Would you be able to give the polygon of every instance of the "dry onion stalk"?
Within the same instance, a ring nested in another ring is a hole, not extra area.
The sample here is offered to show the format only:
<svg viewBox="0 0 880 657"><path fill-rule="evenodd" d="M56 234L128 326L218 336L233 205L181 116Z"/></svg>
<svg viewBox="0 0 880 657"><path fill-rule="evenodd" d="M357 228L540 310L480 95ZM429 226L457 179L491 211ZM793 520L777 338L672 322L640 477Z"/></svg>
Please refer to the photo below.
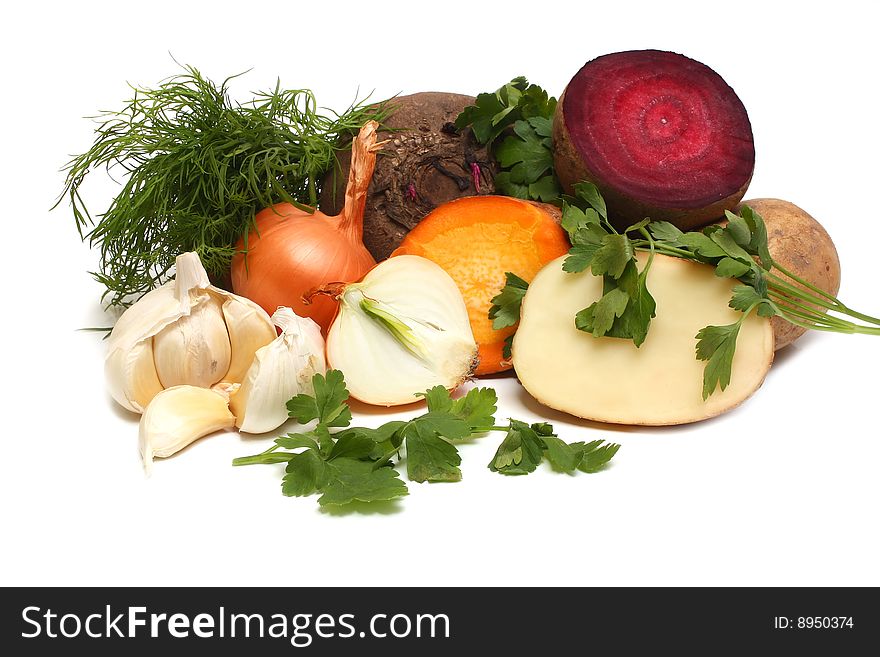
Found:
<svg viewBox="0 0 880 657"><path fill-rule="evenodd" d="M231 271L233 290L257 302L269 313L279 306L291 307L299 316L312 318L326 331L336 310L336 301L330 297L317 298L309 305L302 298L310 290L332 283L357 281L375 265L375 261L362 242L364 211L367 193L376 160L376 152L383 144L376 142L378 123L369 120L362 128L352 146L352 164L342 212L336 216L329 216L317 210L303 209L288 203L280 203L261 211L255 218L255 227L238 244Z"/></svg>

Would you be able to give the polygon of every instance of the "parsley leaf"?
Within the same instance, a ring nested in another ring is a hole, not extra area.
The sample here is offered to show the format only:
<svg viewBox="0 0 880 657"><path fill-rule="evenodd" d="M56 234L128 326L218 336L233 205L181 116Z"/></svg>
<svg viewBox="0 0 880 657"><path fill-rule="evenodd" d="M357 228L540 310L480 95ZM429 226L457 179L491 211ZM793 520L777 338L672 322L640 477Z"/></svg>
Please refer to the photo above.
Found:
<svg viewBox="0 0 880 657"><path fill-rule="evenodd" d="M581 454L572 446L555 436L543 436L543 441L546 451L546 456L551 465L554 470L570 474L574 473L580 461Z"/></svg>
<svg viewBox="0 0 880 657"><path fill-rule="evenodd" d="M575 184L573 188L576 196L588 204L590 208L594 209L603 220L607 221L608 219L606 204L597 186L591 182L586 181Z"/></svg>
<svg viewBox="0 0 880 657"><path fill-rule="evenodd" d="M719 277L738 278L750 271L750 265L726 256L718 261L715 270L715 275Z"/></svg>
<svg viewBox="0 0 880 657"><path fill-rule="evenodd" d="M599 244L606 231L601 228L601 220L597 211L592 208L583 209L576 205L568 202L564 202L562 216L560 224L562 228L568 232L570 240L573 245L581 244L585 242ZM581 237L579 233L589 227L600 228L596 232L590 231Z"/></svg>
<svg viewBox="0 0 880 657"><path fill-rule="evenodd" d="M329 370L324 377L317 373L313 378L314 396L303 394L297 395L286 404L290 415L300 423L304 424L316 419L322 424L328 427L344 427L349 425L352 418L350 410L346 402L349 396L342 373L337 370Z"/></svg>
<svg viewBox="0 0 880 657"><path fill-rule="evenodd" d="M396 452L401 446L403 439L402 432L407 423L404 421L390 421L374 429L361 427L355 428L359 433L372 439L374 443L374 448L370 454L369 458L373 460L379 460L385 458L389 453Z"/></svg>
<svg viewBox="0 0 880 657"><path fill-rule="evenodd" d="M443 386L436 386L422 395L426 400L429 413L415 419L420 422L423 418L448 414L464 422L471 430L483 427L490 427L494 422L494 414L496 410L497 394L493 388L473 388L464 396L454 399Z"/></svg>
<svg viewBox="0 0 880 657"><path fill-rule="evenodd" d="M539 86L534 84L528 84L526 78L520 77L515 79L521 81L524 86L521 98L518 103L518 107L522 114L523 118L530 119L536 117L540 117L546 121L546 128L544 132L538 131L544 136L550 136L552 129L552 121L557 105L557 100L549 95L546 91Z"/></svg>
<svg viewBox="0 0 880 657"><path fill-rule="evenodd" d="M631 242L625 235L610 234L603 237L601 245L594 255L591 266L592 274L598 276L607 274L615 279L620 278L626 266L634 258L634 251Z"/></svg>
<svg viewBox="0 0 880 657"><path fill-rule="evenodd" d="M547 423L528 424L511 419L509 431L489 465L490 469L501 474L514 475L528 474L534 471L545 457L555 471L572 474L579 470L586 473L599 472L619 450L620 445L597 440L588 443L578 442L567 444L556 436L551 425Z"/></svg>
<svg viewBox="0 0 880 657"><path fill-rule="evenodd" d="M575 325L578 330L590 333L595 337L600 337L606 335L613 325L615 319L623 314L630 300L629 296L619 288L615 287L605 294L598 300L585 309L578 312L575 318Z"/></svg>
<svg viewBox="0 0 880 657"><path fill-rule="evenodd" d="M576 273L584 271L591 266L596 253L600 247L600 243L586 243L584 244L577 244L571 247L566 258L563 262L563 271L570 273Z"/></svg>
<svg viewBox="0 0 880 657"><path fill-rule="evenodd" d="M704 371L702 396L704 400L708 398L718 386L723 391L729 385L733 358L736 347L736 341L741 324L741 320L732 324L723 326L706 326L697 333L696 356L698 360L707 361Z"/></svg>
<svg viewBox="0 0 880 657"><path fill-rule="evenodd" d="M773 260L769 252L767 229L762 217L749 206L743 206L740 212L740 214L750 228L751 234L751 238L748 245L749 252L757 254L760 259L763 268L768 270L773 267Z"/></svg>
<svg viewBox="0 0 880 657"><path fill-rule="evenodd" d="M414 419L409 422L410 425L419 425L427 430L453 440L463 439L469 436L471 432L471 428L465 420L448 411L431 411Z"/></svg>
<svg viewBox="0 0 880 657"><path fill-rule="evenodd" d="M726 227L726 231L734 241L740 246L747 247L751 242L752 232L748 222L744 218L729 211L725 211L725 216L728 222Z"/></svg>
<svg viewBox="0 0 880 657"><path fill-rule="evenodd" d="M733 296L727 305L734 309L741 312L745 312L765 299L758 294L752 286L748 285L737 285L733 290Z"/></svg>
<svg viewBox="0 0 880 657"><path fill-rule="evenodd" d="M701 232L689 232L682 235L679 239L680 244L690 249L696 254L708 258L721 258L727 255L724 249L722 248L709 237Z"/></svg>
<svg viewBox="0 0 880 657"><path fill-rule="evenodd" d="M576 238L578 231L587 227L590 222L585 211L578 207L565 202L563 206L563 210L560 225L568 234L570 241L574 246L582 242ZM596 240L590 240L591 243L597 243Z"/></svg>
<svg viewBox="0 0 880 657"><path fill-rule="evenodd" d="M493 388L473 388L464 396L453 400L446 388L438 386L427 391L425 395L429 411L409 422L405 428L406 462L408 477L414 481L458 481L462 477L459 467L461 460L457 450L450 441L463 439L477 432L492 429L496 408L497 396Z"/></svg>
<svg viewBox="0 0 880 657"><path fill-rule="evenodd" d="M656 221L649 224L648 228L655 240L669 242L675 245L680 243L680 239L684 234L682 231L669 222L663 221Z"/></svg>
<svg viewBox="0 0 880 657"><path fill-rule="evenodd" d="M505 338L502 349L502 358L508 361L512 359L512 346L515 334L511 334Z"/></svg>
<svg viewBox="0 0 880 657"><path fill-rule="evenodd" d="M491 143L511 124L522 115L516 110L523 96L523 91L529 86L525 77L520 77L515 78L492 93L480 93L476 98L474 105L466 107L455 120L456 128L461 129L470 126L476 139L482 144Z"/></svg>
<svg viewBox="0 0 880 657"><path fill-rule="evenodd" d="M603 296L575 315L575 327L598 338L603 336L633 340L635 346L640 346L646 338L651 320L656 314L656 303L647 287L647 277L651 261L639 272L635 255L635 243L624 233L617 233L607 220L607 209L598 188L592 183L585 182L574 186L577 196L563 205L562 227L568 231L572 245L562 267L567 273L579 273L589 269L593 275L603 276ZM645 219L629 227L627 231L638 231L645 234L649 221ZM665 229L668 235L675 235L672 225Z"/></svg>
<svg viewBox="0 0 880 657"><path fill-rule="evenodd" d="M425 398L427 407L429 411L448 411L452 408L453 400L449 391L443 385L438 385L419 395Z"/></svg>
<svg viewBox="0 0 880 657"><path fill-rule="evenodd" d="M281 436L274 441L277 446L284 449L311 448L318 448L318 442L317 435L313 432L307 432L303 433L290 433L285 436Z"/></svg>
<svg viewBox="0 0 880 657"><path fill-rule="evenodd" d="M573 443L572 446L580 455L580 459L577 467L580 471L591 474L599 471L605 467L618 451L621 445L617 444L611 443L602 444L602 440L598 440L588 443Z"/></svg>
<svg viewBox="0 0 880 657"><path fill-rule="evenodd" d="M514 325L520 320L521 305L529 284L521 278L510 272L505 272L506 282L500 293L492 298L488 317L492 320L493 329L498 330Z"/></svg>
<svg viewBox="0 0 880 657"><path fill-rule="evenodd" d="M477 96L474 105L465 108L456 119L455 124L458 130L470 126L476 138L482 145L494 140L508 124L503 121L515 108L521 94L519 89L525 81L524 77L515 79L494 93L482 93ZM515 102L510 104L514 98Z"/></svg>
<svg viewBox="0 0 880 657"><path fill-rule="evenodd" d="M343 505L355 501L367 502L391 500L408 494L408 489L396 470L390 467L375 467L372 462L346 458L338 458L326 463L329 473L327 482L323 487L323 493L318 502L321 506L334 505Z"/></svg>
<svg viewBox="0 0 880 657"><path fill-rule="evenodd" d="M407 473L410 480L421 483L427 481L459 481L461 477L460 465L461 459L455 446L443 438L428 424L421 422L413 422L406 428L406 459Z"/></svg>
<svg viewBox="0 0 880 657"><path fill-rule="evenodd" d="M548 203L552 203L556 201L562 192L560 185L553 173L540 177L537 181L529 183L527 190L528 196L525 198Z"/></svg>
<svg viewBox="0 0 880 657"><path fill-rule="evenodd" d="M509 169L512 182L527 183L535 182L553 167L552 140L548 137L541 137L535 129L532 122L540 119L532 119L528 121L521 120L516 122L513 129L515 135L507 137L495 150L495 154L502 168Z"/></svg>
<svg viewBox="0 0 880 657"><path fill-rule="evenodd" d="M628 264L624 274L618 282L620 289L624 289L629 296L629 301L624 311L606 334L611 337L631 339L636 347L642 346L647 336L650 322L656 315L656 302L647 287L647 275L649 270L647 266L639 273L633 260Z"/></svg>
<svg viewBox="0 0 880 657"><path fill-rule="evenodd" d="M376 443L374 437L366 433L356 429L357 430L347 430L336 435L336 440L331 449L327 457L328 460L339 458L346 458L361 459L368 458L371 454Z"/></svg>
<svg viewBox="0 0 880 657"><path fill-rule="evenodd" d="M462 129L469 126L478 142L488 144L501 169L495 177L496 190L500 193L519 198L555 203L561 195L561 188L553 170L552 122L558 101L538 86L529 84L525 77L518 77L491 93L482 93L477 96L474 105L465 108L455 120L456 127ZM502 142L496 145L496 139L506 134Z"/></svg>
<svg viewBox="0 0 880 657"><path fill-rule="evenodd" d="M495 187L498 192L511 197L525 200L529 200L529 185L522 182L515 182L510 171L499 171L495 177Z"/></svg>
<svg viewBox="0 0 880 657"><path fill-rule="evenodd" d="M527 474L535 470L543 458L543 443L535 430L526 423L511 419L509 430L505 438L499 446L489 466L492 471L507 475Z"/></svg>
<svg viewBox="0 0 880 657"><path fill-rule="evenodd" d="M287 496L319 495L318 502L321 506L392 500L408 494L407 486L393 466L392 458L404 449L406 470L409 480L419 482L452 482L461 480L461 458L454 441L490 431L507 429L507 435L490 467L505 474L524 474L534 470L546 455L555 468L571 473L575 467L583 470L583 443L565 444L554 435L552 426L546 422L530 424L511 419L505 428L495 426L497 395L492 387L474 388L456 399L441 385L424 392L428 411L412 419L390 421L376 428L350 426L351 416L346 400L348 395L341 371L330 370L326 374L313 376L314 395L296 395L288 405L292 416L303 422L319 421L313 430L278 437L271 448L259 454L235 459L233 465L286 463L281 492Z"/></svg>
<svg viewBox="0 0 880 657"><path fill-rule="evenodd" d="M473 388L466 395L455 400L451 412L459 417L469 425L472 431L477 431L494 426L497 409L497 392L492 388Z"/></svg>
<svg viewBox="0 0 880 657"><path fill-rule="evenodd" d="M282 484L282 493L287 496L307 496L323 488L327 482L329 474L327 470L326 463L315 450L309 449L301 453L293 455L288 462Z"/></svg>
<svg viewBox="0 0 880 657"><path fill-rule="evenodd" d="M750 254L744 250L733 236L730 225L724 229L711 231L710 239L722 249L725 255L732 259L742 261L750 266L752 262L752 258Z"/></svg>

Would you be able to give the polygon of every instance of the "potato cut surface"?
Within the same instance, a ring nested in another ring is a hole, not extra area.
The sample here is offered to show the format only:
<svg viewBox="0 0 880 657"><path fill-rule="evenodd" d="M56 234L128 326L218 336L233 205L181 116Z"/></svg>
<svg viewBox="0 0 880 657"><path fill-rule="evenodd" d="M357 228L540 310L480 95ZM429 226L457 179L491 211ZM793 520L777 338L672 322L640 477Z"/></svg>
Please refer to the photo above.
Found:
<svg viewBox="0 0 880 657"><path fill-rule="evenodd" d="M702 396L703 361L695 360L696 335L704 326L732 324L743 315L727 307L736 281L716 277L711 267L657 255L648 277L648 287L657 304L656 317L652 320L648 337L639 349L631 341L608 337L596 338L575 328L575 314L602 296L602 280L588 272L573 274L562 271L564 256L551 262L535 276L524 299L520 324L513 343L513 363L519 379L528 392L543 404L578 417L618 424L651 425L683 424L709 418L735 407L760 387L773 359L773 335L769 320L752 315L744 322L739 334L731 381L724 391L717 390L704 402ZM648 256L639 253L640 270Z"/></svg>

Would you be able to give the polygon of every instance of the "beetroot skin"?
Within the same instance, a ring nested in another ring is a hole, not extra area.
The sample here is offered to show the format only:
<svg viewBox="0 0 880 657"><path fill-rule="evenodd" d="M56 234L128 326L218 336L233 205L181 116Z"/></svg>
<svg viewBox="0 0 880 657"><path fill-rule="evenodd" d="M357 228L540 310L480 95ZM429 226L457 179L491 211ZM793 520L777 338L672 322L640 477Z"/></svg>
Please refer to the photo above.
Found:
<svg viewBox="0 0 880 657"><path fill-rule="evenodd" d="M608 205L610 219L624 226L645 218L669 221L684 230L702 226L722 216L725 210L732 210L743 197L753 174L755 156L753 136L746 110L734 91L718 74L704 64L675 53L651 50L614 53L589 61L571 80L558 104L554 123L555 167L562 185L570 194L575 183L588 179L598 186Z"/></svg>

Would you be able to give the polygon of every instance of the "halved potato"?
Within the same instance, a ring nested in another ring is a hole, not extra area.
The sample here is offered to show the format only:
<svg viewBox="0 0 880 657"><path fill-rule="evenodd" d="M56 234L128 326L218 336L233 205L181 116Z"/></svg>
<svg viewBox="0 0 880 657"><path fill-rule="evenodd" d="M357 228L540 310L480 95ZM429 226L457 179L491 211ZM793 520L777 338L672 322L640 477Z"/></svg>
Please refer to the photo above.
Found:
<svg viewBox="0 0 880 657"><path fill-rule="evenodd" d="M707 325L728 325L738 320L743 315L727 306L736 281L715 277L712 267L657 254L648 277L648 287L658 307L646 341L637 349L630 340L606 337L596 338L575 328L575 314L602 296L602 279L589 273L565 273L562 268L564 257L552 261L535 276L523 301L521 321L512 345L514 368L524 388L544 405L583 418L610 423L640 425L668 425L688 423L713 417L738 405L760 387L774 357L774 337L769 321L752 313L740 329L730 383L724 391L717 390L704 402L702 398L702 379L705 362L695 360L696 333ZM648 256L639 253L640 270Z"/></svg>

